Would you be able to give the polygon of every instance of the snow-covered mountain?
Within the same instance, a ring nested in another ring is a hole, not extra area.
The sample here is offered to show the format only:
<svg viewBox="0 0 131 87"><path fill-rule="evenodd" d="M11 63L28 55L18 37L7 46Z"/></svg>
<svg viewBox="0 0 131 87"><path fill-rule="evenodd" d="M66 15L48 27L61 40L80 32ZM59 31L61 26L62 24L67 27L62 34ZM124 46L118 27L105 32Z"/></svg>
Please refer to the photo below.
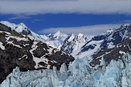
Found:
<svg viewBox="0 0 131 87"><path fill-rule="evenodd" d="M17 25L13 23L11 23L7 21L1 21L0 23L1 23L11 28L11 29L16 31L17 32L29 35L33 36L35 39L43 42L55 48L58 48L68 36L67 34L62 33L59 31L54 34L49 34L48 36L44 35L39 35L29 29L25 24L21 23Z"/></svg>
<svg viewBox="0 0 131 87"><path fill-rule="evenodd" d="M81 48L81 51L76 55L83 58L85 56L87 56L91 61L93 57L94 59L95 54L99 51L105 49L107 46L107 48L111 48L116 47L114 46L120 43L126 39L127 37L131 36L131 24L123 24L120 28L116 29L111 30L113 29L111 29L104 33L100 35L96 36L94 36L91 40L87 41L85 45Z"/></svg>
<svg viewBox="0 0 131 87"><path fill-rule="evenodd" d="M67 34L62 33L59 31L57 32L53 35L49 34L48 36L50 39L51 40L59 40L63 42L68 36Z"/></svg>
<svg viewBox="0 0 131 87"><path fill-rule="evenodd" d="M70 62L74 60L74 59L71 55L67 54L64 52L60 50L47 45L47 44L44 43L35 39L34 37L30 35L22 34L13 30L11 30L11 28L4 25L0 23L0 83L5 79L8 74L12 72L13 68L16 68L14 67L19 66L22 71L32 70L44 68L45 69L52 69L54 65L55 66L59 69L61 64L64 63L68 65L69 63Z"/></svg>
<svg viewBox="0 0 131 87"><path fill-rule="evenodd" d="M1 23L11 28L11 29L16 31L17 32L27 34L31 34L31 30L28 28L27 27L25 24L21 23L17 25L13 23L11 23L7 21L1 21L0 23Z"/></svg>
<svg viewBox="0 0 131 87"><path fill-rule="evenodd" d="M16 24L5 21L1 21L0 23L1 23L9 27L13 30L15 30L17 32L22 33L33 36L35 39L43 42L50 46L52 46L52 47L60 49L69 54L73 55L74 57L78 57L77 54L81 51L81 47L91 38L85 36L82 34L81 33L77 35L71 34L73 35L69 35L62 33L59 31L54 34L51 34L50 32L50 34L46 36L47 35L39 35L32 31L28 28L27 27L25 24L21 23L17 25ZM84 56L80 57L81 58Z"/></svg>
<svg viewBox="0 0 131 87"><path fill-rule="evenodd" d="M131 37L129 37L122 42L116 45L115 47L111 48L105 48L104 50L100 50L94 57L94 59L89 63L93 66L94 66L98 64L100 64L101 57L104 57L106 62L109 62L113 59L118 60L119 59L128 52L131 53Z"/></svg>
<svg viewBox="0 0 131 87"><path fill-rule="evenodd" d="M82 34L75 35L73 34L67 38L65 40L60 47L63 51L72 55L76 58L79 57L77 58L82 58L86 56L87 56L90 61L92 60L97 53L98 52L101 50L107 48L105 47L110 48L116 47L114 46L120 43L126 39L127 37L131 36L131 24L124 24L119 27L121 28L115 29L110 29L100 35L89 38L90 37L86 37Z"/></svg>
<svg viewBox="0 0 131 87"><path fill-rule="evenodd" d="M51 46L56 48L60 48L59 47L68 36L67 34L62 33L59 31L54 34L50 34L47 36L43 35L39 35L43 38L44 38L46 43Z"/></svg>
<svg viewBox="0 0 131 87"><path fill-rule="evenodd" d="M80 32L78 35L74 35L74 34L71 35L67 38L66 39L62 44L60 47L63 51L69 54L70 54L76 58L77 58L76 54L77 55L78 52L79 54L81 47L90 39L88 38L82 34Z"/></svg>
<svg viewBox="0 0 131 87"><path fill-rule="evenodd" d="M59 31L54 34L49 34L48 36L44 35L39 35L33 32L29 29L22 23L21 23L17 25L7 22L0 22L10 27L14 30L18 32L22 32L27 31L27 32L38 40L44 42L49 45L55 48L61 49L62 50L67 53L72 55L76 58L82 58L86 56L87 56L90 61L92 60L97 53L101 50L105 49L106 47L108 48L112 48L116 45L120 43L125 40L125 39L131 35L131 24L124 24L119 27L121 28L115 29L110 29L104 33L103 34L92 37L86 37L85 35L81 34L76 35L72 34L73 35L67 35Z"/></svg>
<svg viewBox="0 0 131 87"><path fill-rule="evenodd" d="M17 25L13 23L11 23L7 21L1 21L0 23L1 23L11 28L11 30L15 30L15 31L20 33L29 35L33 36L36 40L41 41L45 43L45 39L39 35L29 29L25 24L21 23Z"/></svg>
<svg viewBox="0 0 131 87"><path fill-rule="evenodd" d="M21 72L20 71L18 67L15 68L12 73L7 76L6 80L4 80L0 86L1 87L130 87L131 85L131 55L128 53L121 58L116 61L117 60L111 60L111 62L107 65L103 57L99 66L93 67L92 68L89 64L87 57L86 57L82 59L77 59L70 63L69 68L69 69L66 68L68 67L64 64L63 63L59 71L57 71L56 67L53 67L53 70L47 69L37 70L33 71Z"/></svg>

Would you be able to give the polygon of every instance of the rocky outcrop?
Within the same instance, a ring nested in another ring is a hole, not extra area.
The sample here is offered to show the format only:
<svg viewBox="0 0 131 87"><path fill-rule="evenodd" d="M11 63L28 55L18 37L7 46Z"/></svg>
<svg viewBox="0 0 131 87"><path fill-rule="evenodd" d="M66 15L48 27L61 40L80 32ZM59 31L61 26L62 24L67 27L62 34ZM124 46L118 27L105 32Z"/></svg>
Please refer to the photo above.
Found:
<svg viewBox="0 0 131 87"><path fill-rule="evenodd" d="M12 72L12 71L16 66L20 67L20 70L23 71L39 69L52 69L54 65L55 66L56 66L58 70L63 62L64 63L67 65L70 64L68 63L74 60L74 58L72 56L65 53L64 52L46 45L45 43L35 40L33 36L21 34L14 31L10 30L10 28L5 26L1 24L0 25L0 83L5 79L8 74Z"/></svg>

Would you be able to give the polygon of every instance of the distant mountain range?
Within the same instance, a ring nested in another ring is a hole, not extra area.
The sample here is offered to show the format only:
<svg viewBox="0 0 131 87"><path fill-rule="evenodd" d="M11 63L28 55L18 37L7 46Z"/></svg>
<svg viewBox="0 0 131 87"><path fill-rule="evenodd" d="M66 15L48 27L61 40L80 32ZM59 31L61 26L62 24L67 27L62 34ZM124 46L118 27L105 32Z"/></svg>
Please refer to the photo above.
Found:
<svg viewBox="0 0 131 87"><path fill-rule="evenodd" d="M86 56L87 56L90 61L94 58L94 57L99 51L104 49L107 48L112 48L116 45L120 43L125 40L125 39L131 35L131 24L124 24L119 27L121 28L115 29L110 29L108 30L104 33L103 34L92 37L87 37L81 33L77 35L71 34L73 35L69 35L62 33L59 31L54 34L50 34L46 36L47 35L39 35L35 33L28 28L22 23L18 24L18 25L11 23L10 23L6 21L1 21L2 24L4 24L14 30L18 32L21 32L26 34L31 35L36 39L45 43L55 48L56 48L60 49L76 58L82 58Z"/></svg>
<svg viewBox="0 0 131 87"><path fill-rule="evenodd" d="M111 29L100 35L96 36L94 36L91 40L87 41L85 45L84 44L82 48L81 49L81 51L76 55L81 55L86 56L90 58L94 58L94 57L99 51L104 49L107 48L111 48L116 47L114 46L120 43L126 39L127 37L131 36L131 24L123 24L125 25L121 25L120 28L116 29L111 30L113 29Z"/></svg>

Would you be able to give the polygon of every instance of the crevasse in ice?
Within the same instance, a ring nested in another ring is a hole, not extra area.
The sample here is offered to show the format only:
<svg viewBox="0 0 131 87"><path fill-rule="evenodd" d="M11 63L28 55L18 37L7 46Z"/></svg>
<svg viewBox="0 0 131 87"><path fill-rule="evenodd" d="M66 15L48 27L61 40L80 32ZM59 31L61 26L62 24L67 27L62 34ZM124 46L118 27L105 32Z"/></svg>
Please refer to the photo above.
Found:
<svg viewBox="0 0 131 87"><path fill-rule="evenodd" d="M89 64L87 57L85 57L82 59L77 59L70 63L68 69L67 68L66 64L62 64L62 65L59 71L58 72L56 68L54 65L53 70L47 69L37 70L24 72L20 72L19 67L16 67L13 71L12 73L7 76L6 80L4 80L0 86L1 87L130 87L131 85L131 56L128 52L126 55L116 61L117 60L110 60L112 61L108 64L106 64L106 63L103 57L102 57L100 65L98 65L95 67L91 67Z"/></svg>

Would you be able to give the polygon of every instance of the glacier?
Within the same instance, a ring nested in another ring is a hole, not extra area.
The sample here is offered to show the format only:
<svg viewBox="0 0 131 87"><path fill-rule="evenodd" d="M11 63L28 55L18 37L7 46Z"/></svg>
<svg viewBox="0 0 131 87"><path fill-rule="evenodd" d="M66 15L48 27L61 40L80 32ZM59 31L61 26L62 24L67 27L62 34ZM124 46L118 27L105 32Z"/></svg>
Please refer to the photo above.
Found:
<svg viewBox="0 0 131 87"><path fill-rule="evenodd" d="M53 70L49 69L34 70L30 71L22 72L20 71L19 67L16 67L6 78L0 85L0 87L130 87L131 85L131 55L128 53L124 54L121 59L120 57L118 60L111 60L110 63L107 63L104 58L104 57L101 58L101 62L100 65L96 65L95 67L90 66L87 56L81 59L78 58L69 64L68 69L65 63L62 64L60 70L56 70L58 69L54 66L53 65Z"/></svg>

